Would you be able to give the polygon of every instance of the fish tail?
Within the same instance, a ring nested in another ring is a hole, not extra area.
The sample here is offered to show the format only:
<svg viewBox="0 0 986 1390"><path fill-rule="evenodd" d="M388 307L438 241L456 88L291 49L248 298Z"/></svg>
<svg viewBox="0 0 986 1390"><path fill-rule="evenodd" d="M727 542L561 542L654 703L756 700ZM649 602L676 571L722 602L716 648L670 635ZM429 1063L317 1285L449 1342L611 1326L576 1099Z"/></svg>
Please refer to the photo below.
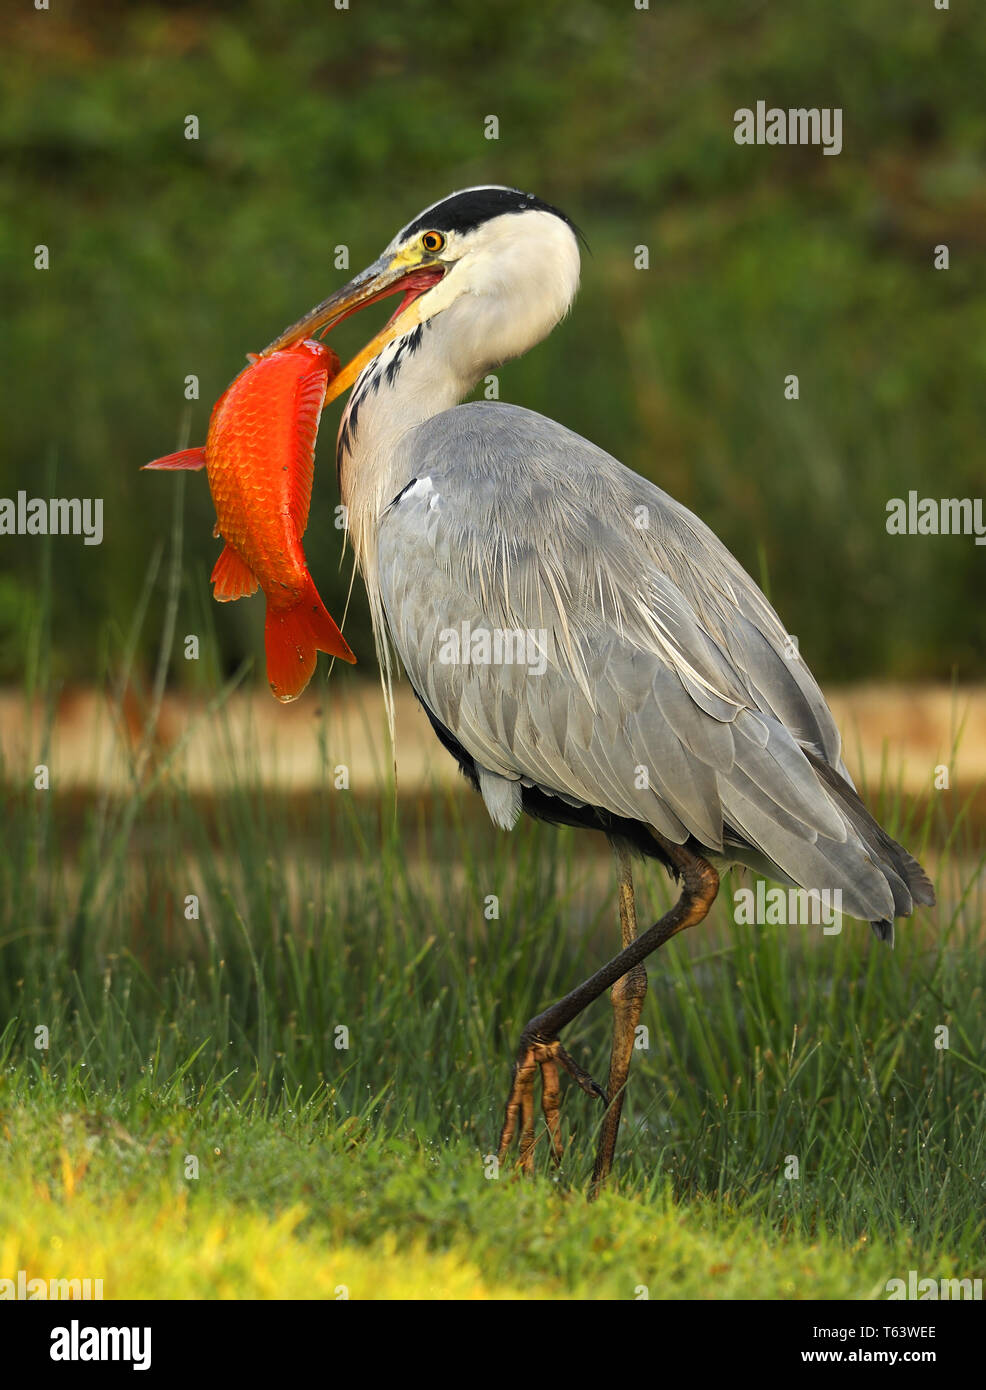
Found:
<svg viewBox="0 0 986 1390"><path fill-rule="evenodd" d="M204 447L198 447L177 452L152 461L141 467L145 470L176 470L181 469L198 470L206 466L206 456Z"/></svg>
<svg viewBox="0 0 986 1390"><path fill-rule="evenodd" d="M274 610L268 602L265 630L265 641L268 680L275 696L284 703L294 700L303 692L315 670L318 650L354 663L355 657L334 621L325 608L309 574L305 589L297 604L286 610Z"/></svg>

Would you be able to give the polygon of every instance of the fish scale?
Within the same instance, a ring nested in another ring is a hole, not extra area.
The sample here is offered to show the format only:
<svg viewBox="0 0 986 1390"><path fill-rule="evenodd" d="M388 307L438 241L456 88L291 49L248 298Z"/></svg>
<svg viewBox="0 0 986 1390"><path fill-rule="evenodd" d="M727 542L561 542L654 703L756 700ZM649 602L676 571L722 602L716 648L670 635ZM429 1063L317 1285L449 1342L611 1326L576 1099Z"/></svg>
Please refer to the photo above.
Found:
<svg viewBox="0 0 986 1390"><path fill-rule="evenodd" d="M215 407L210 433L216 436L215 451L209 450L208 476L222 537L233 544L255 574L263 573L280 590L268 594L269 602L283 608L298 600L302 587L298 577L307 569L299 537L293 527L258 528L248 524L247 518L258 516L274 517L291 516L290 465L243 470L239 460L261 448L269 449L271 458L289 458L293 447L290 416L269 418L269 403L297 390L297 367L288 353L265 359L239 376Z"/></svg>

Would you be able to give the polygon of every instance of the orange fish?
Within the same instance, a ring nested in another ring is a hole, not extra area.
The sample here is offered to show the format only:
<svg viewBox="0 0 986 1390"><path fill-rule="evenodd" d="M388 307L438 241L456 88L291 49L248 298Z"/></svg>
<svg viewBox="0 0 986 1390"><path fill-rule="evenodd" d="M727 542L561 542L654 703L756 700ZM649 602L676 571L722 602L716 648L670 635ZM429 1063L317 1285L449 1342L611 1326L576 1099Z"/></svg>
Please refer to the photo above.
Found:
<svg viewBox="0 0 986 1390"><path fill-rule="evenodd" d="M215 532L227 542L210 576L217 601L235 600L262 588L267 600L265 644L269 684L276 697L286 703L300 696L315 670L318 649L353 663L356 659L322 602L308 570L301 542L309 518L315 439L328 382L339 372L339 357L321 343L309 340L263 358L249 353L250 362L213 407L206 446L173 454L144 465L148 469L206 469L217 518Z"/></svg>

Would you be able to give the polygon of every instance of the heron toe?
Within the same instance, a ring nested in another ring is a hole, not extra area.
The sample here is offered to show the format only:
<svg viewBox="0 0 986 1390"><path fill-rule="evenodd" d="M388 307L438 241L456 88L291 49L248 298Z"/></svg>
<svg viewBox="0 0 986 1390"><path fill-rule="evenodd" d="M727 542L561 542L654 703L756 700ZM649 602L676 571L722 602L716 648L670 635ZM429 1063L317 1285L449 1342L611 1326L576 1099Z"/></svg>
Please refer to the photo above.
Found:
<svg viewBox="0 0 986 1390"><path fill-rule="evenodd" d="M564 1153L560 1133L559 1098L559 1063L586 1093L607 1102L606 1092L567 1052L557 1038L547 1041L537 1037L529 1024L522 1037L498 1146L498 1160L503 1163L519 1129L518 1165L523 1173L533 1174L536 1139L534 1121L534 1088L537 1069L541 1070L542 1092L542 1109L555 1163L560 1162Z"/></svg>

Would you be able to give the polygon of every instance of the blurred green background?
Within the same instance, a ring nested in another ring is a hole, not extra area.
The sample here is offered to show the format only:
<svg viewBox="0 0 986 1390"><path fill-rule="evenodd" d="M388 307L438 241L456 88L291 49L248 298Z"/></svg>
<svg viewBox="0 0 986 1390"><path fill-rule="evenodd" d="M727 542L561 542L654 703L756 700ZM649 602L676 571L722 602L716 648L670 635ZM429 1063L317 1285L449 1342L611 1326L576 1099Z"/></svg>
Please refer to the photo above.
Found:
<svg viewBox="0 0 986 1390"><path fill-rule="evenodd" d="M345 243L356 271L423 205L479 181L516 184L560 205L582 226L591 246L574 315L527 359L502 369L501 396L564 420L696 509L768 590L814 671L824 679L986 677L985 550L968 538L888 537L884 508L890 496L982 496L986 323L981 283L986 223L986 28L975 8L882 0L794 7L725 0L634 7L632 0L453 5L427 0L351 0L351 9L286 3L57 4L7 17L0 111L3 342L1 495L44 493L105 497L105 542L97 549L64 537L51 545L57 676L99 680L115 635L129 622L152 554L167 538L175 478L139 473L142 462L205 436L210 406L253 351L342 281L333 250ZM736 147L732 112L757 103L844 108L844 149ZM35 539L0 537L0 679L18 680L39 583L42 545ZM328 607L339 615L349 580L332 520L337 404L324 416L307 556ZM201 631L216 544L205 477L190 477L185 491L185 582L178 632ZM260 650L261 601L226 606L216 619L221 667ZM332 335L340 352L354 351L389 311L381 307ZM346 631L362 658L371 652L361 592ZM948 244L952 268L933 270L933 247ZM176 660L174 679L189 682L203 666ZM786 374L799 374L800 401L783 399ZM199 376L201 399L184 402L186 375ZM33 269L37 244L50 246L51 269ZM632 268L637 244L650 247L650 270ZM499 117L499 141L483 138L487 115ZM198 141L183 138L187 114L200 121ZM159 636L145 623L147 662Z"/></svg>

